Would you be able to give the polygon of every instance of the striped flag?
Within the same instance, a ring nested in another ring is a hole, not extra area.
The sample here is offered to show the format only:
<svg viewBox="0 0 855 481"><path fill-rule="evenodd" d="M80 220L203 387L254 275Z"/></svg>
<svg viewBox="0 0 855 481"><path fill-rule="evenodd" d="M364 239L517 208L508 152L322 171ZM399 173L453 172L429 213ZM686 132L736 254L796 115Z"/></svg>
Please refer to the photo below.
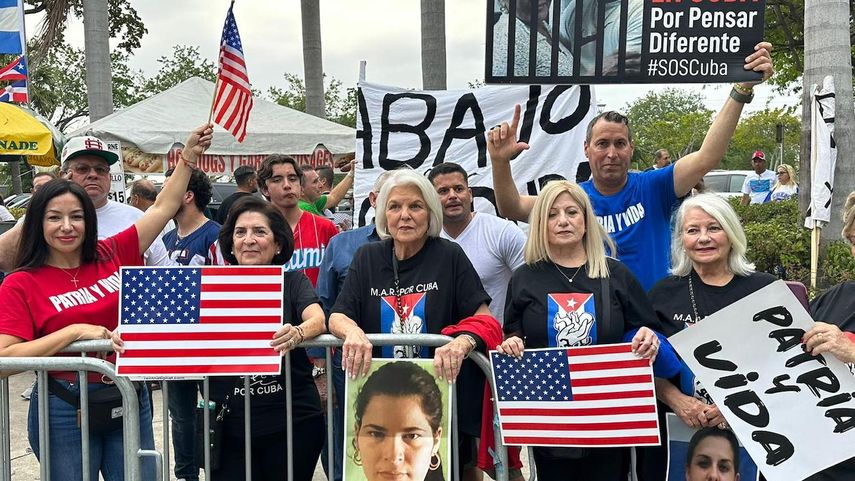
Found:
<svg viewBox="0 0 855 481"><path fill-rule="evenodd" d="M28 73L26 65L26 59L23 55L18 57L8 65L0 69L0 80L8 81L27 80L28 76Z"/></svg>
<svg viewBox="0 0 855 481"><path fill-rule="evenodd" d="M24 17L23 0L0 0L0 53L19 54L23 53L26 46L26 42L24 32Z"/></svg>
<svg viewBox="0 0 855 481"><path fill-rule="evenodd" d="M117 374L139 377L154 377L218 375L259 375L280 373L280 356L269 344L275 332L282 325L283 280L282 267L220 266L205 267L193 266L121 268L120 315L119 331L127 350L117 358Z"/></svg>
<svg viewBox="0 0 855 481"><path fill-rule="evenodd" d="M604 447L654 445L660 444L656 402L652 369L649 360L637 358L632 352L630 343L582 347L541 349L526 349L521 360L491 351L491 360L498 398L498 406L503 445L515 445L581 447Z"/></svg>
<svg viewBox="0 0 855 481"><path fill-rule="evenodd" d="M1 89L0 90L0 102L28 103L29 101L28 91L26 81L17 81Z"/></svg>
<svg viewBox="0 0 855 481"><path fill-rule="evenodd" d="M228 130L240 143L245 139L250 111L253 105L252 94L242 48L241 40L233 13L233 1L225 21L221 41L218 76L216 84L213 117L217 124Z"/></svg>

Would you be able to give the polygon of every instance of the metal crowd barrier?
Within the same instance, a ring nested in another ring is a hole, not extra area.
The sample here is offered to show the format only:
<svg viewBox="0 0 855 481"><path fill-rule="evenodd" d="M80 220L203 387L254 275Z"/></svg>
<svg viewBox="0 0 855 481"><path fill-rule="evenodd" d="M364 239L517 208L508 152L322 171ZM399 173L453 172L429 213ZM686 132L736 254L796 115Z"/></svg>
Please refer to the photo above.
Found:
<svg viewBox="0 0 855 481"><path fill-rule="evenodd" d="M124 480L129 481L142 481L140 457L144 456L155 457L158 474L161 470L162 457L158 451L140 449L139 401L131 380L116 375L115 366L105 360L86 356L87 352L110 352L110 341L78 341L62 351L82 353L83 357L14 357L0 358L0 371L37 371L39 432L40 470L40 480L51 480L50 465L50 449L47 371L78 371L80 376L82 479L90 479L89 466L90 451L89 446L88 372L95 372L113 381L122 394L123 418ZM0 481L11 481L10 406L8 377L1 377L0 382Z"/></svg>
<svg viewBox="0 0 855 481"><path fill-rule="evenodd" d="M89 479L88 396L86 371L95 371L113 380L122 392L124 416L125 481L141 481L140 456L155 456L158 478L170 479L169 447L168 382L162 384L163 452L140 449L139 403L133 385L127 378L117 377L114 365L104 360L90 357L36 357L32 358L0 358L0 371L38 371L38 393L47 393L47 371L81 371L81 413L83 464L83 479ZM11 481L9 418L9 381L5 377L0 380L0 454L0 481ZM331 348L340 347L343 341L331 335L323 335L301 344L300 348L325 347L327 368L327 440L333 440L333 389ZM433 334L367 334L369 341L375 346L398 345L417 345L429 347L439 347L451 341L451 337ZM40 452L42 460L48 460L50 452L47 416L48 411L47 396L39 395ZM498 426L494 423L496 445L494 455L497 481L507 481L507 449L498 443L501 439ZM251 480L251 439L249 416L251 416L250 396L244 396L246 479ZM110 352L110 341L76 341L62 352ZM214 481L210 469L210 409L205 409L203 429L205 450L204 465L206 481ZM287 456L287 479L293 479L293 425L291 416L286 416ZM490 373L490 364L486 356L474 351L469 357L484 372L495 401L497 397ZM286 355L284 362L286 401L286 413L290 413L292 406L290 364L290 355ZM453 450L452 479L459 479L459 459L456 443L450 443ZM452 402L452 439L457 439L457 401L454 395ZM334 450L329 443L327 462L330 479L335 476ZM205 407L209 405L209 377L202 380L202 395ZM50 462L41 462L40 467L42 480L50 481ZM249 393L250 376L244 376L244 390Z"/></svg>

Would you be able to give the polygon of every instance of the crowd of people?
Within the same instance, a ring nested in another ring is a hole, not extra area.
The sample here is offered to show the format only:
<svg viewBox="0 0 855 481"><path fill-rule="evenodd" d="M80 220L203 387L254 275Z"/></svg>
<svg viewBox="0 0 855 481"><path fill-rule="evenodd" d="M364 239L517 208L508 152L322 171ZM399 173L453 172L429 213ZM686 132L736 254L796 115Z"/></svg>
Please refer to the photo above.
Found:
<svg viewBox="0 0 855 481"><path fill-rule="evenodd" d="M109 200L109 166L119 158L94 136L71 139L63 149L60 177L40 176L24 220L0 237L0 270L11 272L0 286L0 356L54 356L68 343L85 339L111 339L117 353L125 349L118 326L118 292L99 292L76 303L58 302L117 274L119 267L141 265L233 265L284 266L283 324L269 343L277 352L290 353L290 386L284 374L251 378L250 459L244 458L246 392L241 378L225 377L211 381L211 399L223 415L222 461L213 467L214 479L242 480L248 464L255 480L284 479L289 452L295 480L310 480L323 450L332 449L335 465L325 467L331 480L342 478L345 378L367 376L373 358L431 358L439 381L456 382L458 435L453 441L462 479L476 481L495 474L491 448L492 413L485 409L485 375L468 357L473 351L521 357L526 349L631 342L635 354L654 363L667 338L774 281L773 275L757 272L746 256L748 242L732 206L715 194L691 194L705 174L719 165L753 84L747 82L735 90L715 119L700 149L672 163L667 151L657 153L656 167L640 173L628 170L634 144L628 118L616 112L600 113L588 124L583 148L591 167L591 180L579 184L558 179L545 185L538 196L520 196L513 180L509 161L529 146L518 141L519 105L508 122L492 128L487 135L497 204L501 215L530 224L527 235L512 221L474 211L467 170L452 162L440 163L426 176L407 168L382 173L367 196L376 213L372 224L342 233L323 214L336 206L353 183L355 164L335 187L328 170L302 166L287 155L269 155L258 168L242 167L234 171L239 190L224 201L215 221L204 214L211 197L211 182L195 165L213 137L211 124L194 129L160 193L143 180L132 186L129 206ZM372 373L356 399L352 462L362 466L366 479L440 479L442 418L435 379L404 363L391 363ZM697 431L686 459L686 479L735 479L740 462L735 439L719 409L683 363L656 369L656 391L663 408ZM665 479L666 447L638 449L636 466L631 466L630 448L534 448L532 461L541 480L624 480L632 468L643 481ZM843 283L814 300L810 307L818 323L802 340L810 353L829 353L846 362L855 362L853 283ZM48 397L51 444L50 461L55 480L80 480L80 433L75 410L52 389L79 394L77 372L52 372ZM168 381L176 478L199 480L195 414L200 392L197 381ZM325 440L324 412L312 374L324 355L300 345L326 331L344 341L331 357L336 408L325 420L333 424L333 440ZM118 430L90 437L90 472L108 481L122 480L122 431ZM753 158L757 179L746 180L748 201L761 194L776 200L795 194L793 167L779 165L776 183L766 182L765 158L760 150ZM412 344L376 347L367 338L370 333L445 334L454 340L436 349ZM142 448L153 449L149 389L139 389ZM770 45L761 42L744 67L771 77ZM855 193L847 201L842 237L855 247ZM30 443L39 458L37 402L29 410ZM816 479L845 479L852 468L845 463L822 472ZM510 479L522 479L519 451L510 451ZM108 388L100 377L90 377L89 393ZM154 465L148 457L143 461L144 479L154 479ZM295 443L288 446L285 419L291 417ZM285 389L290 389L292 408L286 413ZM554 301L573 294L573 305Z"/></svg>

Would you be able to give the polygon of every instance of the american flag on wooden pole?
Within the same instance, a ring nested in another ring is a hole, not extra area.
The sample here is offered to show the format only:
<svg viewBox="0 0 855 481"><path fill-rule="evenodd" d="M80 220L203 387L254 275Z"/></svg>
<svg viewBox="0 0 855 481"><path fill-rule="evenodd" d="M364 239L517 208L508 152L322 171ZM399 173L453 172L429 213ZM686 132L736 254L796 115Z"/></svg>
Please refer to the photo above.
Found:
<svg viewBox="0 0 855 481"><path fill-rule="evenodd" d="M218 266L172 266L121 268L119 332L127 351L117 357L117 374L143 378L172 377L196 377L204 375L249 375L280 374L280 356L269 344L282 322L283 283L282 267Z"/></svg>
<svg viewBox="0 0 855 481"><path fill-rule="evenodd" d="M218 64L218 73L215 87L212 114L214 121L232 134L238 142L242 142L246 137L249 115L253 105L252 94L247 71L240 37L233 13L234 2L232 2L225 21L221 40Z"/></svg>
<svg viewBox="0 0 855 481"><path fill-rule="evenodd" d="M652 369L649 360L637 358L632 352L630 343L610 345L546 349L526 349L521 360L491 351L491 361L498 399L498 412L503 444L560 447L604 447L656 445L660 444L656 401Z"/></svg>

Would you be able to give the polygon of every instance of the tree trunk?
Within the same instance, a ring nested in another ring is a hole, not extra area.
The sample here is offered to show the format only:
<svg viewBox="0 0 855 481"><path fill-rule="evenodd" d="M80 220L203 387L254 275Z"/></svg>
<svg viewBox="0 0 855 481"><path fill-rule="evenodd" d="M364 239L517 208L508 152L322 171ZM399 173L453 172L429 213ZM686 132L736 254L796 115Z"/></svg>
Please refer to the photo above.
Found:
<svg viewBox="0 0 855 481"><path fill-rule="evenodd" d="M804 82L805 100L803 104L803 119L809 119L810 111L809 91L812 85L821 85L824 76L833 75L836 96L835 111L835 135L837 155L832 203L832 221L822 231L823 242L840 239L842 224L840 213L846 197L855 187L855 171L852 167L851 157L855 149L855 110L853 106L851 47L849 32L850 11L848 2L844 0L805 0L805 59ZM810 136L805 137L805 126L809 122L803 122L802 151L802 165L809 164ZM802 176L802 185L808 185Z"/></svg>
<svg viewBox="0 0 855 481"><path fill-rule="evenodd" d="M90 123L111 114L113 110L112 82L111 73L111 62L109 46L110 34L109 29L108 0L83 0L84 20L86 81Z"/></svg>
<svg viewBox="0 0 855 481"><path fill-rule="evenodd" d="M12 184L12 193L17 194L22 194L21 169L20 170L21 162L20 157L16 156L16 160L8 162L10 175Z"/></svg>
<svg viewBox="0 0 855 481"><path fill-rule="evenodd" d="M445 26L445 15L444 0L421 0L421 44L423 88L430 90L446 90L446 49Z"/></svg>
<svg viewBox="0 0 855 481"><path fill-rule="evenodd" d="M318 0L301 0L302 32L306 104L306 112L317 117L326 118L325 105L322 51L320 17L320 9Z"/></svg>

